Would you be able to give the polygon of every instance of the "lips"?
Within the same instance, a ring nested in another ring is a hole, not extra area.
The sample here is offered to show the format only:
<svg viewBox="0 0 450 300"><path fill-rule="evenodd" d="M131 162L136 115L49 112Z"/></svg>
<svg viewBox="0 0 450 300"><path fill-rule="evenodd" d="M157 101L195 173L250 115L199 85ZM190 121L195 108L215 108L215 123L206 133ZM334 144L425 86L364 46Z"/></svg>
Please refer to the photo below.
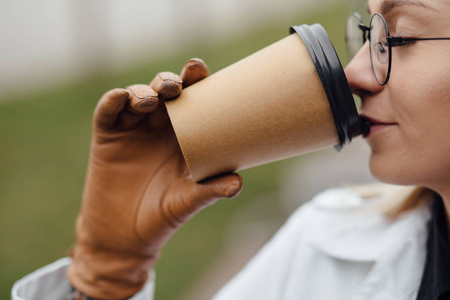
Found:
<svg viewBox="0 0 450 300"><path fill-rule="evenodd" d="M367 137L375 133L375 132L391 126L394 125L398 125L397 123L384 121L371 117L366 116L364 115L360 115L361 121L366 124L369 128L368 132L363 137Z"/></svg>

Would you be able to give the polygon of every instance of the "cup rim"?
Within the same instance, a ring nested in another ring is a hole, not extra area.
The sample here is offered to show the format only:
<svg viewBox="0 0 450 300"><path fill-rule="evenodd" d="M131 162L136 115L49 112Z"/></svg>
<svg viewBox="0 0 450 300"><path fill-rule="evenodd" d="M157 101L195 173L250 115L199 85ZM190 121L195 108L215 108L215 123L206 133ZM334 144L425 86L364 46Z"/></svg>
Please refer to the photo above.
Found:
<svg viewBox="0 0 450 300"><path fill-rule="evenodd" d="M300 37L307 48L326 93L335 123L340 143L334 146L339 151L351 142L352 138L365 133L367 129L361 121L358 114L357 110L346 76L334 47L325 29L319 24L308 25L304 24L299 26L291 26L290 33L297 33Z"/></svg>

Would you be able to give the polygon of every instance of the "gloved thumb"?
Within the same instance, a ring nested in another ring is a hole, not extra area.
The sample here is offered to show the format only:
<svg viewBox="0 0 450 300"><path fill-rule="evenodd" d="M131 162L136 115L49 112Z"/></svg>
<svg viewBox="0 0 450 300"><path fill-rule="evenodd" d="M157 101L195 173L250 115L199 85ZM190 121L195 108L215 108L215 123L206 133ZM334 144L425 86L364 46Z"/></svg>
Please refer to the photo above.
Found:
<svg viewBox="0 0 450 300"><path fill-rule="evenodd" d="M166 194L170 198L175 195L176 200L174 201L168 201L162 208L167 219L169 219L173 226L180 225L184 223L203 208L214 203L219 199L224 198L232 198L237 196L242 189L243 183L241 176L235 173L226 174L206 179L200 182L193 181L192 178L187 178L181 182L177 182L177 186L181 189L174 195Z"/></svg>
<svg viewBox="0 0 450 300"><path fill-rule="evenodd" d="M194 185L191 196L192 196L192 209L196 211L204 207L212 204L219 199L226 198L233 198L237 196L241 192L243 184L242 178L239 174L235 173L230 173L206 179L200 182L193 182Z"/></svg>

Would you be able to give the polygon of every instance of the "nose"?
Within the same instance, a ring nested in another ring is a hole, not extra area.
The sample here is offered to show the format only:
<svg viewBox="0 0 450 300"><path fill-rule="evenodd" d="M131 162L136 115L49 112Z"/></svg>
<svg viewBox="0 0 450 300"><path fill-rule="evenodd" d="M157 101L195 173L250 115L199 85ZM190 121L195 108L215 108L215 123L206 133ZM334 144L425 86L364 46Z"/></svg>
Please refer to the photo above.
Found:
<svg viewBox="0 0 450 300"><path fill-rule="evenodd" d="M356 55L350 62L345 69L345 73L352 93L358 95L362 100L364 96L368 94L374 94L382 90L383 87L378 84L373 74L370 58L369 46L369 42L366 42L364 45Z"/></svg>

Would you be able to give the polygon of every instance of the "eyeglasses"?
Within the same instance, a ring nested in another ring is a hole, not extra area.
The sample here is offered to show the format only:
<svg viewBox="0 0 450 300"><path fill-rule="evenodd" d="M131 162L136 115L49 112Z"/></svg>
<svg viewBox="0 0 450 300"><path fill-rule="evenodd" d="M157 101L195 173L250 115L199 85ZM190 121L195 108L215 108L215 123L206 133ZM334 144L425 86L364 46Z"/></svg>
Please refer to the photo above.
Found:
<svg viewBox="0 0 450 300"><path fill-rule="evenodd" d="M369 40L369 44L371 64L375 78L379 85L383 86L387 84L390 77L392 57L392 47L396 47L408 45L417 41L428 40L450 40L450 38L407 38L390 36L388 26L384 17L379 13L375 13L371 18L369 27L365 26L362 21L361 16L357 13L353 13L347 20L346 40L350 59L354 57L367 40Z"/></svg>

